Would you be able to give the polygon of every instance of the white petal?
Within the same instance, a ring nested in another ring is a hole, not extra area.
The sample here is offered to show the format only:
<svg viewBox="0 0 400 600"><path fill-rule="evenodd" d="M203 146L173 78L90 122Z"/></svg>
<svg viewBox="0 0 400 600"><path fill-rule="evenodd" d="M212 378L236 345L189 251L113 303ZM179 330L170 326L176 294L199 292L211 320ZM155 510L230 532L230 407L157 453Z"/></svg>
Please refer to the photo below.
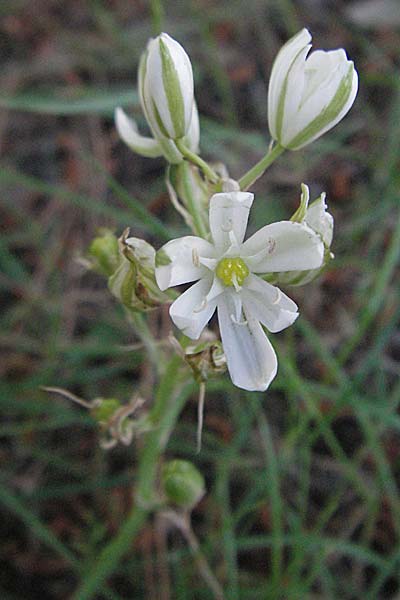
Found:
<svg viewBox="0 0 400 600"><path fill-rule="evenodd" d="M192 339L198 339L205 326L213 315L217 304L217 297L207 301L207 296L212 285L212 279L208 277L199 281L187 290L174 301L170 308L170 316L175 325L187 336Z"/></svg>
<svg viewBox="0 0 400 600"><path fill-rule="evenodd" d="M246 321L238 324L234 316L234 305L229 293L225 293L219 298L218 307L218 316L223 348L227 361L228 369L233 383L239 387L251 391L265 391L277 373L277 359L274 350L260 324L251 314L245 314Z"/></svg>
<svg viewBox="0 0 400 600"><path fill-rule="evenodd" d="M301 98L301 102L298 108L297 114L290 117L293 125L290 129L290 135L284 135L284 143L288 144L316 118L323 112L333 99L339 87L349 68L349 62L343 49L328 52L322 51L317 51L311 54L305 63L306 84ZM295 94L296 87L291 93Z"/></svg>
<svg viewBox="0 0 400 600"><path fill-rule="evenodd" d="M220 252L224 252L233 244L238 246L242 243L246 231L249 213L254 197L252 193L247 192L233 191L235 192L218 193L213 195L210 200L209 218L210 220L210 228L213 240Z"/></svg>
<svg viewBox="0 0 400 600"><path fill-rule="evenodd" d="M187 146L188 144L189 149L198 154L199 149L200 133L200 127L198 111L197 106L195 101L193 104L193 109L191 121L190 126L188 132L186 136Z"/></svg>
<svg viewBox="0 0 400 600"><path fill-rule="evenodd" d="M333 235L334 220L331 214L327 212L327 206L325 200L326 194L322 193L320 197L311 204L308 209L305 218L306 223L315 231L320 235L324 243L327 247L331 246Z"/></svg>
<svg viewBox="0 0 400 600"><path fill-rule="evenodd" d="M284 147L293 139L297 132L298 122L298 113L301 100L305 90L306 79L305 75L306 59L308 53L312 45L308 45L300 51L293 63L288 73L283 108L282 128L278 128L278 140Z"/></svg>
<svg viewBox="0 0 400 600"><path fill-rule="evenodd" d="M269 83L268 96L268 120L271 136L277 140L277 119L278 109L281 97L281 93L284 86L285 80L289 70L298 53L310 42L311 36L307 29L303 29L288 41L280 50L274 62Z"/></svg>
<svg viewBox="0 0 400 600"><path fill-rule="evenodd" d="M265 226L259 230L242 245L241 254L250 270L256 273L264 273L281 272L295 270L305 270L320 267L323 261L324 251L324 246L320 237L311 228L304 224L287 221L282 221Z"/></svg>
<svg viewBox="0 0 400 600"><path fill-rule="evenodd" d="M250 274L246 280L241 293L243 304L247 314L251 314L254 318L262 323L270 332L275 333L281 331L291 325L298 318L298 308L296 304L278 288L266 282L254 275Z"/></svg>
<svg viewBox="0 0 400 600"><path fill-rule="evenodd" d="M207 275L211 271L199 262L199 257L203 257L213 258L215 253L214 248L211 244L202 238L194 236L185 236L166 243L158 252L156 256L156 268L155 272L157 283L161 290L165 290L169 287L198 280Z"/></svg>
<svg viewBox="0 0 400 600"><path fill-rule="evenodd" d="M122 108L118 107L115 111L115 121L116 127L121 138L133 151L143 156L155 158L156 157L162 156L162 151L158 142L152 138L143 136L139 134L135 121L129 118L123 110Z"/></svg>

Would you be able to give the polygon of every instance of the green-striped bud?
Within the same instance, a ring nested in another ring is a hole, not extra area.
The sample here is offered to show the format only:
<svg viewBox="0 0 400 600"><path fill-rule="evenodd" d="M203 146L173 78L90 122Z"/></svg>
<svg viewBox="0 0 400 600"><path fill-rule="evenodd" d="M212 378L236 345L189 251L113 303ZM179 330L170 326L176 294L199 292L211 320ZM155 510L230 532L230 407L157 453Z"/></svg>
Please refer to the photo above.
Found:
<svg viewBox="0 0 400 600"><path fill-rule="evenodd" d="M187 134L191 123L194 103L194 89L192 68L190 60L183 47L166 33L162 33L157 38L150 40L146 51L142 58L139 69L139 88L142 104L148 121L157 139L164 137L172 140L182 138Z"/></svg>
<svg viewBox="0 0 400 600"><path fill-rule="evenodd" d="M297 150L315 140L337 124L349 111L356 97L358 86L358 76L352 61L348 60L344 50L340 49L327 52L319 50L307 57L311 47L311 36L307 29L303 29L282 47L273 64L268 93L268 121L272 138L285 148Z"/></svg>
<svg viewBox="0 0 400 600"><path fill-rule="evenodd" d="M164 493L169 501L181 508L192 509L198 503L205 493L205 485L204 478L198 470L191 462L179 459L175 459L165 464L162 473L162 481Z"/></svg>

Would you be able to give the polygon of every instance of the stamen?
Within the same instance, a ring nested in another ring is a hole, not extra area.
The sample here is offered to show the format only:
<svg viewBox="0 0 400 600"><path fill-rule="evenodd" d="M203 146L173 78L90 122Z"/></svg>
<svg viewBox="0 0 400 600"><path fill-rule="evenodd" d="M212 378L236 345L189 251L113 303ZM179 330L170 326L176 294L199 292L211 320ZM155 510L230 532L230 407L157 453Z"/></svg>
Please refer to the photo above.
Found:
<svg viewBox="0 0 400 600"><path fill-rule="evenodd" d="M207 305L207 298L205 297L202 301L200 305L196 308L193 309L193 313L199 313L204 310Z"/></svg>
<svg viewBox="0 0 400 600"><path fill-rule="evenodd" d="M235 232L234 233L233 229L229 231L229 238L232 246L238 247L239 246Z"/></svg>
<svg viewBox="0 0 400 600"><path fill-rule="evenodd" d="M231 278L232 276L232 282L236 292L238 292L243 288L239 285L238 281L237 276L235 272L233 272Z"/></svg>
<svg viewBox="0 0 400 600"><path fill-rule="evenodd" d="M225 225L221 225L221 229L224 233L228 233L232 231L233 227L233 223L232 218L228 218Z"/></svg>
<svg viewBox="0 0 400 600"><path fill-rule="evenodd" d="M217 263L217 259L214 258L198 257L199 265L196 266L200 266L200 264L213 271L215 268Z"/></svg>
<svg viewBox="0 0 400 600"><path fill-rule="evenodd" d="M248 324L248 322L245 318L243 321L237 320L235 316L232 313L230 316L231 321L235 324L237 325L244 326Z"/></svg>
<svg viewBox="0 0 400 600"><path fill-rule="evenodd" d="M200 266L200 262L198 253L196 248L193 248L192 251L192 260L193 264L195 267L199 267Z"/></svg>
<svg viewBox="0 0 400 600"><path fill-rule="evenodd" d="M275 250L276 246L276 240L270 237L267 243L267 252L268 254L272 254Z"/></svg>
<svg viewBox="0 0 400 600"><path fill-rule="evenodd" d="M282 297L282 293L280 289L279 288L275 288L277 292L277 296L276 299L271 303L274 304L274 305L279 303Z"/></svg>

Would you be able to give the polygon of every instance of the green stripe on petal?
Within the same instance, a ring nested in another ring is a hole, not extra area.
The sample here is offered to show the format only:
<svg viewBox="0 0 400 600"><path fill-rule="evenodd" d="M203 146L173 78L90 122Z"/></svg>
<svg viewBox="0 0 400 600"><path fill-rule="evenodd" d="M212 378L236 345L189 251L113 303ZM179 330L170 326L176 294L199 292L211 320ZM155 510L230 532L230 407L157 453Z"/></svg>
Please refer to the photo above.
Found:
<svg viewBox="0 0 400 600"><path fill-rule="evenodd" d="M186 134L184 102L180 86L180 82L177 70L171 56L168 47L160 37L159 42L160 53L162 64L162 76L164 88L168 103L169 111L175 132L175 137L178 138L182 137Z"/></svg>
<svg viewBox="0 0 400 600"><path fill-rule="evenodd" d="M353 82L354 64L351 63L347 73L343 78L337 90L335 95L331 101L314 120L310 122L308 126L291 140L286 146L289 149L294 150L305 144L321 132L335 120L346 104L351 94Z"/></svg>

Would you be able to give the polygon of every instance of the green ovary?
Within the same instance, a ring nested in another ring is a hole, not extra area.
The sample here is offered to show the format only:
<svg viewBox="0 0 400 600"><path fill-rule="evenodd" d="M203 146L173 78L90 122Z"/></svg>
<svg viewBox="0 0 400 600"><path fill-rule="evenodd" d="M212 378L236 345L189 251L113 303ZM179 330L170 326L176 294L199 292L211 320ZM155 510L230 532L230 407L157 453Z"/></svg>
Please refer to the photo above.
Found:
<svg viewBox="0 0 400 600"><path fill-rule="evenodd" d="M215 272L219 279L223 282L225 286L235 286L235 284L241 286L246 278L249 274L249 269L241 258L237 257L238 258L225 258L221 259L216 268Z"/></svg>

